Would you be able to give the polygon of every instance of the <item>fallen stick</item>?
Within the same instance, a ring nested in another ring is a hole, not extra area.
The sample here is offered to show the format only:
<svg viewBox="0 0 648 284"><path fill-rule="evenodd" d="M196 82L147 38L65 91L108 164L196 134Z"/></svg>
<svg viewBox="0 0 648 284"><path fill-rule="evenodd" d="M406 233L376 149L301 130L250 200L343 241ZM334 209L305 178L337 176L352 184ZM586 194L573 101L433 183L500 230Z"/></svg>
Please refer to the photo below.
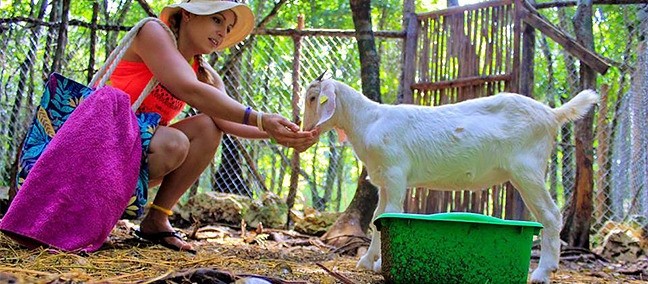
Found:
<svg viewBox="0 0 648 284"><path fill-rule="evenodd" d="M355 282L354 282L342 275L327 268L323 265L319 263L316 263L316 265L323 269L331 275L345 284L355 284Z"/></svg>

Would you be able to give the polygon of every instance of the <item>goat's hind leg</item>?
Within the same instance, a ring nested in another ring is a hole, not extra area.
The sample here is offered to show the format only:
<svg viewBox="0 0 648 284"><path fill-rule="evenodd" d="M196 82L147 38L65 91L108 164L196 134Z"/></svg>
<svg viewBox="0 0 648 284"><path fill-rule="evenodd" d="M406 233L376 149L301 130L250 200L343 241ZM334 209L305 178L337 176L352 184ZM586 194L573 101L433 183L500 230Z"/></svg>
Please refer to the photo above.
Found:
<svg viewBox="0 0 648 284"><path fill-rule="evenodd" d="M535 217L543 226L541 238L541 255L539 264L536 270L532 273L531 280L532 283L549 283L552 272L556 271L559 265L560 249L560 231L562 227L562 216L559 209L544 186L544 173L533 172L533 169L518 169L511 181L518 190L527 207Z"/></svg>

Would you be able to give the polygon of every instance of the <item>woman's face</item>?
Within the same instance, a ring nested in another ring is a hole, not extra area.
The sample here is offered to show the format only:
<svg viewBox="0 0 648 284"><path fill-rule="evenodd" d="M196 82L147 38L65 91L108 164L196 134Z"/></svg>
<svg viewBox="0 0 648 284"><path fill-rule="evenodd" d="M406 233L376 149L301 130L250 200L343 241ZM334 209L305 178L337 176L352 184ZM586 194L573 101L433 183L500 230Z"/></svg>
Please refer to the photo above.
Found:
<svg viewBox="0 0 648 284"><path fill-rule="evenodd" d="M236 22L236 16L234 12L230 10L226 10L215 14L203 16L187 13L182 17L188 17L184 24L187 32L189 42L192 44L196 51L202 54L208 54L216 51L226 37L229 33Z"/></svg>

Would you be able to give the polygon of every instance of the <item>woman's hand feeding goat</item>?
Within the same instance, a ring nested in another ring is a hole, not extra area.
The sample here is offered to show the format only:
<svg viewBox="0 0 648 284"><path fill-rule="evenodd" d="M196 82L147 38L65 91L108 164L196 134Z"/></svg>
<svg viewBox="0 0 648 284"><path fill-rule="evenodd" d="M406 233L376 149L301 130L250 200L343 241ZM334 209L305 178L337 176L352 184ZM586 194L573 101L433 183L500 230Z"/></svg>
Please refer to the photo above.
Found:
<svg viewBox="0 0 648 284"><path fill-rule="evenodd" d="M551 273L558 268L560 244L559 235L562 224L561 213L545 188L546 165L554 144L556 132L562 124L583 117L598 100L598 95L592 90L583 91L563 106L553 109L530 98L515 94L503 93L489 97L474 99L455 104L435 107L408 105L386 105L373 102L347 85L332 79L323 80L319 79L308 85L304 100L304 131L319 127L322 133L335 127L345 132L357 156L366 166L371 182L379 188L379 200L373 219L384 212L402 212L407 187L424 187L436 190L481 190L489 186L509 181L517 188L530 211L543 226L540 264L531 277L532 282L549 282ZM358 262L359 267L381 271L380 248L380 233L372 223L373 236L369 249Z"/></svg>

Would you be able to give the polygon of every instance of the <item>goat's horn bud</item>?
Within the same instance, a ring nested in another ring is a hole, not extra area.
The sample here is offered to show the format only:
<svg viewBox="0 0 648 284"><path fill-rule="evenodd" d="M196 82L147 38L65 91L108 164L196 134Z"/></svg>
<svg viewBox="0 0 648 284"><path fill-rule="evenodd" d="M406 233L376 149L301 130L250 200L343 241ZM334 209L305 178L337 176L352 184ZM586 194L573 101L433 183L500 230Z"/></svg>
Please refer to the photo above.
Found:
<svg viewBox="0 0 648 284"><path fill-rule="evenodd" d="M327 70L326 69L323 73L316 78L317 81L322 81L323 76L326 74Z"/></svg>

